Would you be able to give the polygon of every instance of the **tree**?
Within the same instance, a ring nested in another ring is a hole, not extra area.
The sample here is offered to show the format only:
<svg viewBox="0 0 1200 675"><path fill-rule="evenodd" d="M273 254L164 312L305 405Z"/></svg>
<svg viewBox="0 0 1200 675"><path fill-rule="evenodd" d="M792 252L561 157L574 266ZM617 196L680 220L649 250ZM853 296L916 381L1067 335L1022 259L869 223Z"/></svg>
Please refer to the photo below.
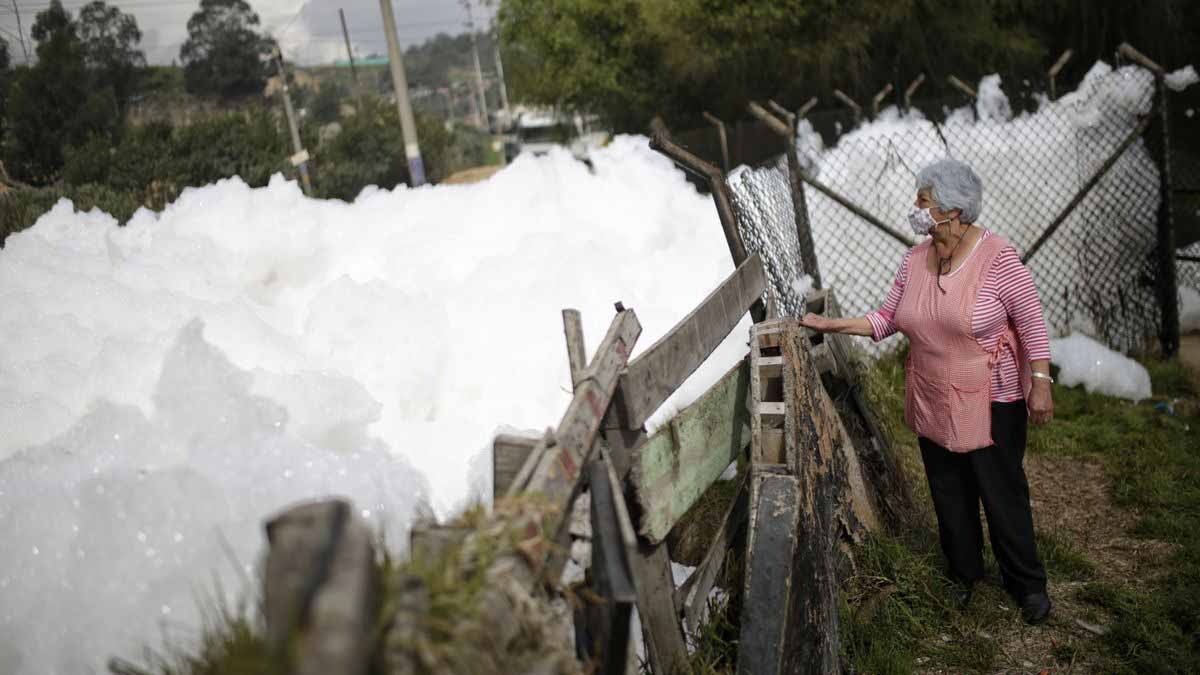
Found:
<svg viewBox="0 0 1200 675"><path fill-rule="evenodd" d="M184 67L186 89L197 95L215 95L227 100L260 93L263 89L267 73L267 65L262 62L261 55L269 52L273 42L253 29L259 25L259 17L244 0L201 0L200 9L192 15L187 24L189 36L181 48L180 57Z"/></svg>
<svg viewBox="0 0 1200 675"><path fill-rule="evenodd" d="M36 43L37 63L18 72L11 87L8 115L11 132L5 149L6 163L11 173L21 180L42 185L55 182L63 165L65 147L84 144L93 136L112 136L120 121L116 114L116 102L111 88L97 89L90 86L83 45L79 38L76 25L59 0L52 0L50 7L37 15L31 34Z"/></svg>
<svg viewBox="0 0 1200 675"><path fill-rule="evenodd" d="M0 147L2 147L5 129L5 122L7 115L7 101L11 76L10 65L10 59L7 42L2 38L0 38Z"/></svg>
<svg viewBox="0 0 1200 675"><path fill-rule="evenodd" d="M1041 68L1047 52L1024 17L1023 0L763 0L739 2L720 0L507 0L499 6L498 25L514 89L535 102L565 105L601 113L617 131L644 131L653 115L661 115L672 125L703 124L699 115L706 109L729 121L744 116L747 101L771 98L795 107L814 94L827 101L835 87L866 101L888 82L901 87L922 71L928 74L923 94L944 91L946 75L954 73L969 79L998 70L1004 73Z"/></svg>
<svg viewBox="0 0 1200 675"><path fill-rule="evenodd" d="M135 17L105 4L102 0L96 0L81 8L77 24L78 35L83 45L84 63L89 69L94 88L111 88L121 111L137 89L141 74L146 65L145 55L136 47L142 38Z"/></svg>

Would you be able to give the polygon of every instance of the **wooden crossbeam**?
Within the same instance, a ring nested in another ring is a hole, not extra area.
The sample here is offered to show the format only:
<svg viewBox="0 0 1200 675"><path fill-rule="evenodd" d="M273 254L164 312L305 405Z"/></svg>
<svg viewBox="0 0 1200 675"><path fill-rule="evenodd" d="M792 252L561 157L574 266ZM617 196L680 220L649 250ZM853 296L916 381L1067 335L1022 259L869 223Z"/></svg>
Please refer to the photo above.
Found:
<svg viewBox="0 0 1200 675"><path fill-rule="evenodd" d="M748 258L692 312L642 354L630 362L620 381L621 399L628 428L638 429L657 409L715 349L761 296L767 287L767 279L761 259L756 253Z"/></svg>
<svg viewBox="0 0 1200 675"><path fill-rule="evenodd" d="M565 519L583 466L589 458L602 421L617 386L620 371L626 365L629 353L642 329L633 310L625 310L615 317L592 362L584 372L573 398L554 433L554 446L548 448L533 471L525 491L539 494L564 507L553 523L542 523L547 529L554 532Z"/></svg>

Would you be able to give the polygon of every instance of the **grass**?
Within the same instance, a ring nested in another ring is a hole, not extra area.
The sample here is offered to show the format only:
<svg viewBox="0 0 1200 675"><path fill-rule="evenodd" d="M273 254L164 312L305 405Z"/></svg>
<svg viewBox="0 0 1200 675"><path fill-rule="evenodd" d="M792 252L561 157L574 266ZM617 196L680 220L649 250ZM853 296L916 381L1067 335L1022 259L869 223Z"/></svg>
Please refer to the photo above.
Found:
<svg viewBox="0 0 1200 675"><path fill-rule="evenodd" d="M1172 544L1160 575L1150 580L1126 579L1106 572L1066 530L1038 530L1037 545L1052 583L1067 583L1078 617L1107 631L1100 637L1078 630L1054 644L1049 656L1058 664L1102 672L1200 672L1200 414L1196 413L1200 384L1176 363L1145 360L1153 381L1154 398L1137 404L1076 389L1055 386L1056 420L1052 425L1032 429L1027 454L1099 460L1112 484L1115 505L1139 514L1131 535ZM1009 667L1013 655L1005 652L1003 637L1025 629L1006 594L994 584L980 584L967 608L956 608L939 544L915 437L903 425L903 369L901 357L884 358L866 373L866 390L892 440L895 457L911 487L916 504L899 530L874 534L855 549L856 570L842 588L841 646L844 664L853 673L902 673L940 669L952 672L991 672ZM376 657L371 673L382 672L383 637L397 611L396 598L414 580L428 589L429 603L419 640L400 645L428 671L441 667L460 672L520 670L547 645L536 616L514 618L522 627L512 655L488 652L490 627L479 622L477 606L488 562L515 544L513 534L480 509L467 512L458 524L488 535L469 551L454 546L437 558L396 562L381 545L377 568L384 590L377 626ZM233 675L281 672L283 662L264 644L261 627L246 612L218 609L195 650L150 656L145 667L114 660L109 669L117 675ZM732 553L719 584L730 593L709 603L709 619L693 637L692 673L729 673L736 666L742 565ZM686 518L701 530L672 544L681 553L715 528L738 483L730 480L708 493ZM1154 407L1166 401L1175 404L1176 416ZM985 564L995 570L991 549L985 546Z"/></svg>
<svg viewBox="0 0 1200 675"><path fill-rule="evenodd" d="M506 617L506 630L498 631L484 607L484 591L495 589L488 579L489 568L500 556L512 553L529 534L515 525L545 514L547 506L536 496L502 501L490 514L480 505L467 510L449 525L467 530L466 539L431 555L414 555L403 562L392 557L381 535L377 535L374 570L379 583L381 602L377 603L369 675L395 672L386 659L400 657L413 672L527 672L535 663L548 664L547 657L563 659L564 649L550 634L558 619L544 604L506 590L501 594L512 601L515 610ZM303 638L301 631L279 650L268 644L259 614L246 609L230 610L218 605L205 624L198 646L187 650L169 644L162 653L147 650L140 665L117 658L108 663L112 675L272 675L290 672L291 653ZM401 618L412 619L414 629L398 637L388 630ZM426 599L420 611L406 614L402 605L416 595ZM502 644L496 633L508 633L508 644Z"/></svg>
<svg viewBox="0 0 1200 675"><path fill-rule="evenodd" d="M1151 580L1122 579L1104 571L1067 532L1037 531L1038 549L1052 582L1080 582L1070 599L1083 605L1084 615L1108 626L1105 635L1059 641L1051 653L1060 665L1087 663L1089 668L1106 672L1200 672L1200 417L1196 413L1200 383L1176 361L1142 360L1152 377L1154 397L1138 404L1074 388L1054 386L1056 420L1048 426L1031 428L1027 456L1067 457L1099 461L1113 486L1114 505L1139 515L1131 536L1173 543L1170 559L1161 561L1165 573ZM902 532L878 534L856 550L857 574L848 581L843 593L843 651L847 665L858 672L900 673L939 667L955 672L988 672L1003 667L1000 641L988 638L1013 625L1015 610L1000 589L982 585L965 611L952 610L947 603L950 586L936 541L936 530L915 438L903 425L903 355L881 359L867 374L866 389L891 434L897 458L912 486L919 508ZM1171 402L1175 415L1154 406ZM986 563L994 570L995 563L986 549Z"/></svg>

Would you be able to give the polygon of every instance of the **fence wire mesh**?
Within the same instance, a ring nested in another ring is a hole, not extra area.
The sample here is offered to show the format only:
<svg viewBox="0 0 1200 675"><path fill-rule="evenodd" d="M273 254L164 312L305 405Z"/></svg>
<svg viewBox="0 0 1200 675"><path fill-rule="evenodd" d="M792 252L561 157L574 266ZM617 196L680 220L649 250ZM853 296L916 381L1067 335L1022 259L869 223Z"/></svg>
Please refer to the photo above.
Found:
<svg viewBox="0 0 1200 675"><path fill-rule="evenodd" d="M803 316L804 294L811 283L804 279L806 273L802 269L801 251L795 221L795 213L789 185L786 160L782 157L771 165L759 168L739 167L726 178L731 188L731 198L739 220L739 228L748 251L759 253L770 281L768 293L775 302L780 316Z"/></svg>
<svg viewBox="0 0 1200 675"><path fill-rule="evenodd" d="M1169 91L1171 150L1171 175L1173 192L1175 237L1179 255L1185 258L1200 259L1200 83L1179 91ZM1189 287L1200 294L1200 261L1183 259L1177 262L1178 285Z"/></svg>
<svg viewBox="0 0 1200 675"><path fill-rule="evenodd" d="M1014 115L996 77L982 80L974 106L944 111L941 120L888 108L876 120L843 134L830 146L802 120L796 142L804 163L815 178L896 229L908 233L907 214L915 199L915 173L932 161L950 156L969 163L984 181L984 207L977 223L1007 238L1023 256L1147 115L1159 113L1153 74L1135 65L1113 69L1097 66L1074 92L1042 104L1035 113ZM1153 135L1158 127L1154 126L1127 147L1090 192L1070 212L1028 263L1044 305L1046 321L1052 335L1082 330L1123 351L1148 347L1158 331L1161 313L1156 297L1156 226L1160 187ZM826 286L835 289L845 314L857 316L881 307L907 248L809 185L804 186L820 272ZM796 299L801 263L784 161L757 168L738 168L728 179L747 248L762 253L782 315L799 315L802 306ZM864 346L876 352L896 342Z"/></svg>

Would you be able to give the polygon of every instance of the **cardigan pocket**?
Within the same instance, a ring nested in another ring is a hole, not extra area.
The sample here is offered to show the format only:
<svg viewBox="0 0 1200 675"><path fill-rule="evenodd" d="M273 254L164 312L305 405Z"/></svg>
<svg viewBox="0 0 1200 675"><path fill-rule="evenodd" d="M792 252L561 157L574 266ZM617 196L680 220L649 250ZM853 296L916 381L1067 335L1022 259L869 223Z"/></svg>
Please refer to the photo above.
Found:
<svg viewBox="0 0 1200 675"><path fill-rule="evenodd" d="M990 386L969 387L951 383L945 412L947 429L954 445L954 450L961 451L973 450L991 445L991 395ZM984 411L981 415L970 411Z"/></svg>
<svg viewBox="0 0 1200 675"><path fill-rule="evenodd" d="M937 400L944 397L940 386L922 376L916 371L910 368L906 370L905 403L904 411L906 424L917 434L935 440L941 435L937 432L938 420L942 415L942 407Z"/></svg>

